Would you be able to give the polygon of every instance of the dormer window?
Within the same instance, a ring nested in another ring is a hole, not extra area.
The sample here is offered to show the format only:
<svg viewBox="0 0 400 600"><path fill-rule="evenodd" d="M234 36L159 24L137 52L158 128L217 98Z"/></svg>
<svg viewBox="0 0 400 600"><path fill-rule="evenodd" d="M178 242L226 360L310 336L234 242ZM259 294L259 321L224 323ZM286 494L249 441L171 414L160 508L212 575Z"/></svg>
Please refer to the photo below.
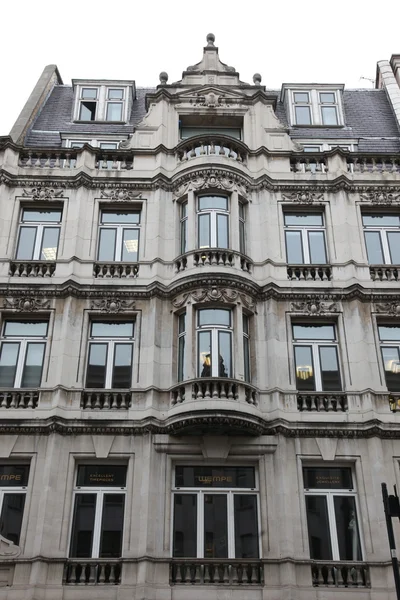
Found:
<svg viewBox="0 0 400 600"><path fill-rule="evenodd" d="M98 90L95 88L81 88L81 95L79 115L79 120L88 121L92 121L96 120L97 104L97 98Z"/></svg>
<svg viewBox="0 0 400 600"><path fill-rule="evenodd" d="M107 98L106 121L122 121L123 110L124 90L120 89L108 88Z"/></svg>
<svg viewBox="0 0 400 600"><path fill-rule="evenodd" d="M341 95L342 85L329 86L323 85L310 85L309 87L304 84L297 86L290 84L284 84L281 96L285 103L290 119L291 126L308 127L335 127L343 125L344 121L341 103Z"/></svg>
<svg viewBox="0 0 400 600"><path fill-rule="evenodd" d="M301 125L311 125L312 123L311 117L310 94L307 92L294 92L293 95L295 116L296 124Z"/></svg>
<svg viewBox="0 0 400 600"><path fill-rule="evenodd" d="M319 92L319 100L322 124L329 126L334 125L338 125L337 103L336 98L336 94L333 92Z"/></svg>
<svg viewBox="0 0 400 600"><path fill-rule="evenodd" d="M128 119L130 94L135 95L135 89L134 82L102 82L84 81L80 80L73 82L76 100L74 114L74 120L86 122L126 122Z"/></svg>

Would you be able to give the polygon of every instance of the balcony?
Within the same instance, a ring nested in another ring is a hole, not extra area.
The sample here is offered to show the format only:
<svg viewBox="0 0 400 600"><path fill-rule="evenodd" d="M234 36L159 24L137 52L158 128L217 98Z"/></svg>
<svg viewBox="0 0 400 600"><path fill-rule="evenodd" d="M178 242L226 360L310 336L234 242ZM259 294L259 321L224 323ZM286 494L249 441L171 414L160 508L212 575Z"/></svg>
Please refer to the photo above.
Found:
<svg viewBox="0 0 400 600"><path fill-rule="evenodd" d="M196 136L183 141L176 147L176 155L178 164L184 163L193 159L205 156L226 158L233 162L246 163L248 156L248 149L246 145L238 140L225 135L211 134L206 134L202 136Z"/></svg>
<svg viewBox="0 0 400 600"><path fill-rule="evenodd" d="M66 148L62 149L20 150L18 166L28 169L76 169L81 166L80 161L81 154L83 149L69 149ZM133 155L132 151L118 150L104 150L96 148L88 148L94 156L94 168L98 170L131 170L133 167Z"/></svg>
<svg viewBox="0 0 400 600"><path fill-rule="evenodd" d="M332 561L325 561L323 562L314 562L311 566L312 582L314 587L358 588L363 587L370 587L370 578L368 565L366 563L354 562Z"/></svg>
<svg viewBox="0 0 400 600"><path fill-rule="evenodd" d="M13 277L40 277L44 278L53 276L56 268L56 262L27 261L23 262L17 261L10 262L9 275Z"/></svg>
<svg viewBox="0 0 400 600"><path fill-rule="evenodd" d="M384 265L370 266L370 274L372 281L399 281L400 266Z"/></svg>
<svg viewBox="0 0 400 600"><path fill-rule="evenodd" d="M376 156L367 155L363 156L357 155L359 156L349 156L346 158L347 164L347 173L358 173L362 174L367 173L400 173L400 158L391 157L386 155Z"/></svg>
<svg viewBox="0 0 400 600"><path fill-rule="evenodd" d="M260 560L232 559L172 559L170 565L170 585L224 585L228 586L237 585L250 585L261 586L264 584L263 575L263 566Z"/></svg>
<svg viewBox="0 0 400 600"><path fill-rule="evenodd" d="M94 265L93 276L96 278L135 278L138 276L139 266L137 263L112 263L96 262Z"/></svg>
<svg viewBox="0 0 400 600"><path fill-rule="evenodd" d="M82 391L80 405L81 409L86 410L127 410L131 407L132 401L132 393L128 390L106 390L102 389L98 390L92 389L94 390L86 390Z"/></svg>
<svg viewBox="0 0 400 600"><path fill-rule="evenodd" d="M177 272L181 272L190 267L196 267L211 266L240 268L241 270L250 274L252 272L253 264L250 258L238 252L231 250L227 250L215 248L210 248L208 249L194 250L180 256L175 260L175 265Z"/></svg>
<svg viewBox="0 0 400 600"><path fill-rule="evenodd" d="M310 153L305 153L305 155L292 156L290 160L290 168L291 172L297 173L322 174L328 173L328 163L327 159L319 154L314 155Z"/></svg>
<svg viewBox="0 0 400 600"><path fill-rule="evenodd" d="M92 585L117 585L121 583L122 563L119 559L84 559L80 560L70 560L65 563L64 568L63 585L79 585L83 586Z"/></svg>
<svg viewBox="0 0 400 600"><path fill-rule="evenodd" d="M347 412L348 408L347 395L344 393L339 393L309 392L311 393L299 393L297 397L297 407L300 412L306 411L307 412Z"/></svg>
<svg viewBox="0 0 400 600"><path fill-rule="evenodd" d="M287 276L289 280L306 281L330 281L332 276L332 271L331 266L327 265L305 265L291 265L287 266Z"/></svg>
<svg viewBox="0 0 400 600"><path fill-rule="evenodd" d="M26 409L28 408L33 409L37 408L39 401L39 390L19 389L12 389L10 390L0 390L0 408L11 409Z"/></svg>

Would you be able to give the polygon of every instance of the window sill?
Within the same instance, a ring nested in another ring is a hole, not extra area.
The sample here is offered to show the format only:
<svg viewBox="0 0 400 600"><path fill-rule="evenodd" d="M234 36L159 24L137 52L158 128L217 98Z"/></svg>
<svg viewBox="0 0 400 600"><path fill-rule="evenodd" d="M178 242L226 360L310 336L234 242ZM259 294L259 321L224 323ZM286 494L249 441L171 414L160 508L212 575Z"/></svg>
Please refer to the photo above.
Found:
<svg viewBox="0 0 400 600"><path fill-rule="evenodd" d="M292 124L291 126L292 128L305 129L309 128L316 129L344 129L346 125L342 124L334 125L314 124L300 125L302 124Z"/></svg>
<svg viewBox="0 0 400 600"><path fill-rule="evenodd" d="M73 123L80 124L101 124L103 125L108 123L111 124L116 125L114 124L125 125L129 123L126 121L118 121L98 120L74 120Z"/></svg>

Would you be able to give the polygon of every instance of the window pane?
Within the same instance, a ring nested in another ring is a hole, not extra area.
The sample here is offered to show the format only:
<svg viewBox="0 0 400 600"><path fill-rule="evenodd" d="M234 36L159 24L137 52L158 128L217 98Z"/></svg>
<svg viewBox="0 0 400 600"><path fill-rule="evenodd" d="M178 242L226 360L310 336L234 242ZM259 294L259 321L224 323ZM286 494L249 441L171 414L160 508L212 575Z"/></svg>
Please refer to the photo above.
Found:
<svg viewBox="0 0 400 600"><path fill-rule="evenodd" d="M116 103L112 102L114 103L108 103L107 107L107 111L106 120L109 121L121 121L122 119L122 103Z"/></svg>
<svg viewBox="0 0 400 600"><path fill-rule="evenodd" d="M114 363L112 383L112 388L118 389L119 388L130 388L132 381L132 356L133 348L131 344L116 344L114 354Z"/></svg>
<svg viewBox="0 0 400 600"><path fill-rule="evenodd" d="M228 215L217 214L217 248L229 248L228 233Z"/></svg>
<svg viewBox="0 0 400 600"><path fill-rule="evenodd" d="M285 231L286 242L287 258L287 262L293 264L303 264L304 261L301 235L301 231Z"/></svg>
<svg viewBox="0 0 400 600"><path fill-rule="evenodd" d="M306 503L307 520L310 552L310 558L314 560L332 560L332 554L327 505L327 501L325 496L307 496L305 497Z"/></svg>
<svg viewBox="0 0 400 600"><path fill-rule="evenodd" d="M327 260L326 258L325 241L325 237L324 232L318 231L308 231L309 244L310 260L311 264L326 264Z"/></svg>
<svg viewBox="0 0 400 600"><path fill-rule="evenodd" d="M76 494L75 499L74 514L71 537L70 557L81 558L89 558L92 554L92 550L94 527L96 500L96 494Z"/></svg>
<svg viewBox="0 0 400 600"><path fill-rule="evenodd" d="M388 390L392 392L400 392L400 372L399 347L382 347L382 357L384 365L386 382Z"/></svg>
<svg viewBox="0 0 400 600"><path fill-rule="evenodd" d="M329 103L334 104L335 102L335 95L334 93L322 92L320 94L320 103Z"/></svg>
<svg viewBox="0 0 400 600"><path fill-rule="evenodd" d="M27 349L21 384L21 388L39 387L41 382L44 353L45 349L45 344L29 343Z"/></svg>
<svg viewBox="0 0 400 600"><path fill-rule="evenodd" d="M254 467L201 466L177 466L175 473L175 483L176 487L188 487L239 488L255 488L255 471Z"/></svg>
<svg viewBox="0 0 400 600"><path fill-rule="evenodd" d="M297 391L315 391L315 381L313 361L311 347L309 346L296 346L295 350L296 382Z"/></svg>
<svg viewBox="0 0 400 600"><path fill-rule="evenodd" d="M178 344L178 381L183 381L185 378L185 336L183 335L179 337Z"/></svg>
<svg viewBox="0 0 400 600"><path fill-rule="evenodd" d="M123 100L124 94L124 90L122 89L108 89L108 99L111 100Z"/></svg>
<svg viewBox="0 0 400 600"><path fill-rule="evenodd" d="M103 465L96 464L92 465L78 465L76 485L81 487L86 486L103 487L107 486L118 487L126 487L126 481L127 467L123 465Z"/></svg>
<svg viewBox="0 0 400 600"><path fill-rule="evenodd" d="M131 262L136 262L138 259L139 229L124 229L123 233L122 254L122 261Z"/></svg>
<svg viewBox="0 0 400 600"><path fill-rule="evenodd" d="M83 88L81 93L81 97L84 99L96 99L97 97L97 89L95 88Z"/></svg>
<svg viewBox="0 0 400 600"><path fill-rule="evenodd" d="M219 331L218 334L219 344L218 367L218 377L232 377L232 362L231 339L231 333L224 331Z"/></svg>
<svg viewBox="0 0 400 600"><path fill-rule="evenodd" d="M228 198L223 196L200 196L198 200L199 204L199 210L212 209L228 210Z"/></svg>
<svg viewBox="0 0 400 600"><path fill-rule="evenodd" d="M199 248L208 248L211 246L210 231L210 214L203 214L198 216L198 232Z"/></svg>
<svg viewBox="0 0 400 600"><path fill-rule="evenodd" d="M244 379L246 382L250 382L250 358L249 343L249 339L247 336L243 336L243 343L244 365Z"/></svg>
<svg viewBox="0 0 400 600"><path fill-rule="evenodd" d="M308 103L309 101L309 97L308 92L294 92L294 101L297 103Z"/></svg>
<svg viewBox="0 0 400 600"><path fill-rule="evenodd" d="M17 366L19 350L19 343L3 343L1 347L0 358L0 387L12 387L14 386L16 370Z"/></svg>
<svg viewBox="0 0 400 600"><path fill-rule="evenodd" d="M312 152L310 153L316 152L320 152L321 150L322 149L318 146L303 146L303 151L306 152Z"/></svg>
<svg viewBox="0 0 400 600"><path fill-rule="evenodd" d="M114 212L102 211L101 216L101 224L113 224L115 223L120 224L140 224L140 212L136 211L137 212Z"/></svg>
<svg viewBox="0 0 400 600"><path fill-rule="evenodd" d="M11 541L17 545L19 544L25 499L25 494L11 493L6 493L4 496L2 509L0 519L0 535Z"/></svg>
<svg viewBox="0 0 400 600"><path fill-rule="evenodd" d="M347 467L307 467L303 468L304 484L305 489L345 489L349 490L354 488L353 487L351 468Z"/></svg>
<svg viewBox="0 0 400 600"><path fill-rule="evenodd" d="M320 358L322 389L324 391L338 391L342 390L337 355L337 347L319 347Z"/></svg>
<svg viewBox="0 0 400 600"><path fill-rule="evenodd" d="M202 331L198 333L198 372L200 377L210 377L212 373L212 364L211 341L211 331Z"/></svg>
<svg viewBox="0 0 400 600"><path fill-rule="evenodd" d="M23 222L61 222L62 210L42 210L28 209L24 209L22 218ZM82 142L80 148L83 144Z"/></svg>
<svg viewBox="0 0 400 600"><path fill-rule="evenodd" d="M380 227L388 226L393 227L400 227L400 217L396 215L382 214L376 215L364 214L362 217L363 223L365 226Z"/></svg>
<svg viewBox="0 0 400 600"><path fill-rule="evenodd" d="M290 225L299 226L323 226L323 219L322 214L308 214L304 213L292 214L285 213L284 217L285 225L290 226Z"/></svg>
<svg viewBox="0 0 400 600"><path fill-rule="evenodd" d="M30 466L29 465L13 464L0 464L0 475L1 487L20 487L27 486L28 482Z"/></svg>
<svg viewBox="0 0 400 600"><path fill-rule="evenodd" d="M20 227L19 239L18 244L16 255L16 260L33 260L33 255L36 237L37 231L37 227Z"/></svg>
<svg viewBox="0 0 400 600"><path fill-rule="evenodd" d="M121 556L122 552L123 521L124 519L124 504L125 498L123 494L106 494L104 498L102 519L100 537L100 543L99 558L116 558Z"/></svg>
<svg viewBox="0 0 400 600"><path fill-rule="evenodd" d="M184 219L181 223L181 237L180 235L181 243L181 248L180 250L181 254L185 253L187 250L187 219Z"/></svg>
<svg viewBox="0 0 400 600"><path fill-rule="evenodd" d="M80 107L80 113L79 118L80 120L89 121L94 121L96 117L96 110L97 104L96 102L86 101L82 101Z"/></svg>
<svg viewBox="0 0 400 600"><path fill-rule="evenodd" d="M396 326L379 326L378 328L379 332L379 336L381 340L399 340L400 342L400 327Z"/></svg>
<svg viewBox="0 0 400 600"><path fill-rule="evenodd" d="M334 501L336 524L339 549L339 556L340 560L362 561L360 542L355 503L355 498L350 496L342 496L344 497L335 496Z"/></svg>
<svg viewBox="0 0 400 600"><path fill-rule="evenodd" d="M301 125L307 125L311 124L311 117L310 108L307 106L295 106L296 124Z"/></svg>
<svg viewBox="0 0 400 600"><path fill-rule="evenodd" d="M31 337L45 337L47 334L47 329L48 323L43 321L32 322L24 321L7 321L5 324L4 335L6 336Z"/></svg>
<svg viewBox="0 0 400 600"><path fill-rule="evenodd" d="M383 264L384 262L382 247L381 242L380 233L373 231L365 231L365 237L367 249L368 261L371 264Z"/></svg>
<svg viewBox="0 0 400 600"><path fill-rule="evenodd" d="M338 124L336 107L330 106L322 106L321 108L323 124L328 125L336 125Z"/></svg>
<svg viewBox="0 0 400 600"><path fill-rule="evenodd" d="M116 229L101 228L100 230L100 234L98 254L98 261L109 261L113 262L115 259L116 233Z"/></svg>
<svg viewBox="0 0 400 600"><path fill-rule="evenodd" d="M400 264L400 232L389 231L387 234L388 241L391 259L391 264Z"/></svg>
<svg viewBox="0 0 400 600"><path fill-rule="evenodd" d="M173 556L178 558L185 557L197 557L197 499L196 495L182 494L174 494L174 519L173 542Z"/></svg>
<svg viewBox="0 0 400 600"><path fill-rule="evenodd" d="M238 495L234 494L234 516L235 538L235 558L259 558L258 532L257 505L257 499L256 495Z"/></svg>
<svg viewBox="0 0 400 600"><path fill-rule="evenodd" d="M229 327L230 325L231 311L228 309L200 309L198 312L199 326L212 325L224 325Z"/></svg>
<svg viewBox="0 0 400 600"><path fill-rule="evenodd" d="M303 339L320 340L324 339L331 340L335 340L335 330L333 325L293 325L293 335L294 339Z"/></svg>
<svg viewBox="0 0 400 600"><path fill-rule="evenodd" d="M179 315L178 322L178 329L179 333L182 333L186 331L186 324L185 326L186 318L186 313L181 313L183 314Z"/></svg>
<svg viewBox="0 0 400 600"><path fill-rule="evenodd" d="M228 539L227 516L227 499L226 495L218 495L204 494L204 558L228 558Z"/></svg>
<svg viewBox="0 0 400 600"><path fill-rule="evenodd" d="M90 344L86 383L86 387L91 388L105 388L106 372L107 351L108 345L106 344Z"/></svg>
<svg viewBox="0 0 400 600"><path fill-rule="evenodd" d="M134 322L99 322L95 321L92 322L91 337L107 337L111 338L120 337L133 337L134 331Z"/></svg>
<svg viewBox="0 0 400 600"><path fill-rule="evenodd" d="M239 249L242 254L246 253L245 252L245 224L243 220L239 220Z"/></svg>
<svg viewBox="0 0 400 600"><path fill-rule="evenodd" d="M118 149L118 144L116 143L110 143L104 142L100 143L100 149L110 150L114 150Z"/></svg>
<svg viewBox="0 0 400 600"><path fill-rule="evenodd" d="M52 260L56 260L57 254L59 235L60 231L59 228L54 228L46 227L43 232L42 245L40 259L49 261Z"/></svg>

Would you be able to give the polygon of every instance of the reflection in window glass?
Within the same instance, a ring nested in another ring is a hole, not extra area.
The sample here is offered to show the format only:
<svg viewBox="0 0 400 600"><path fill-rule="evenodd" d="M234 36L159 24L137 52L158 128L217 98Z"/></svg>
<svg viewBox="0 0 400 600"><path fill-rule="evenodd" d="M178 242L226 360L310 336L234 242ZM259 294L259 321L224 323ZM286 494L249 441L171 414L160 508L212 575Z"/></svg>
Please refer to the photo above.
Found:
<svg viewBox="0 0 400 600"><path fill-rule="evenodd" d="M295 110L296 122L297 125L310 125L311 123L311 115L310 108L307 106L295 106Z"/></svg>

